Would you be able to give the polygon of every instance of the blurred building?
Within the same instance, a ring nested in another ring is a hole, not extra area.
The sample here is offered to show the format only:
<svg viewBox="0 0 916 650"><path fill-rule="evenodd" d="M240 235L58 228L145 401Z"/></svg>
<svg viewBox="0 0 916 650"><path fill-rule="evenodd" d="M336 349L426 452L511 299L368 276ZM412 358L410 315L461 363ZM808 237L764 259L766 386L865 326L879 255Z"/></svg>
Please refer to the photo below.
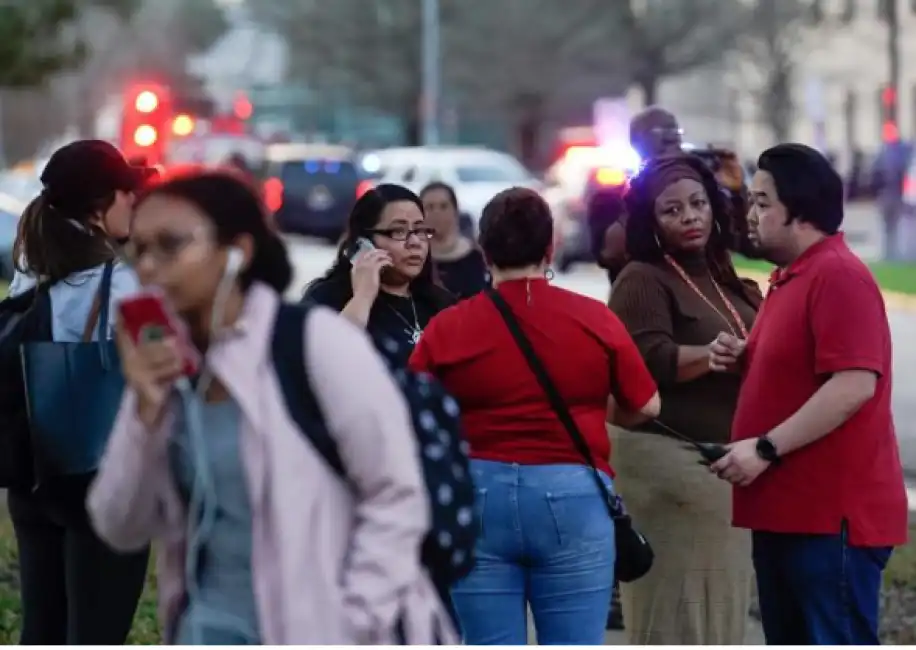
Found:
<svg viewBox="0 0 916 650"><path fill-rule="evenodd" d="M791 102L793 109L789 138L817 145L846 161L852 151L874 152L881 145L884 117L882 94L889 80L888 26L884 18L884 0L823 0L812 3L817 10L795 40ZM682 120L688 140L699 142L707 140L732 144L744 157L751 158L775 141L773 130L762 112L760 98L753 85L767 70L770 62L736 57L725 65L699 70L688 76L667 80L659 90L659 103L673 110ZM899 134L904 139L916 139L916 0L888 0L897 2L900 39L901 78L897 93Z"/></svg>

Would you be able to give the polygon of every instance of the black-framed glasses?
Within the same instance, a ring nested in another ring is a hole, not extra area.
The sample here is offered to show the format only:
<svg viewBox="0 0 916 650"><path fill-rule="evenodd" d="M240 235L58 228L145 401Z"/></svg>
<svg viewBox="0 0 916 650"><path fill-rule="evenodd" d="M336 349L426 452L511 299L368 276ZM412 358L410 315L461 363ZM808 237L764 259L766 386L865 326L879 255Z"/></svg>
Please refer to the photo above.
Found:
<svg viewBox="0 0 916 650"><path fill-rule="evenodd" d="M429 226L419 226L415 228L410 228L406 226L398 226L385 229L375 229L368 231L373 234L380 235L398 241L407 241L412 234L423 240L431 240L435 234L435 229Z"/></svg>

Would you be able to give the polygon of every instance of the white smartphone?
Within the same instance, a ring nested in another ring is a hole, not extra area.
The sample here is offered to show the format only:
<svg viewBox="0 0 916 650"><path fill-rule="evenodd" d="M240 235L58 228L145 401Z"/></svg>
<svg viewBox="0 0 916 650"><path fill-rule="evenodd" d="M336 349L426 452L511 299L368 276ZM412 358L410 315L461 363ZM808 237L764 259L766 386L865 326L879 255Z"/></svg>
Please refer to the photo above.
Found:
<svg viewBox="0 0 916 650"><path fill-rule="evenodd" d="M356 240L354 248L349 257L351 264L355 263L365 253L376 249L370 240L364 237L361 237Z"/></svg>

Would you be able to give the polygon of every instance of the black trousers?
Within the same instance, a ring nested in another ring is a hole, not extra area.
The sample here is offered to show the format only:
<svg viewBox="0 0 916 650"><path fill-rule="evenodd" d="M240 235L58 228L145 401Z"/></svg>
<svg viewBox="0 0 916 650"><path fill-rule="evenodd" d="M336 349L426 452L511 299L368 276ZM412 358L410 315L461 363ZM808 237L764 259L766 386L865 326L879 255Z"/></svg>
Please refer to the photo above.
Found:
<svg viewBox="0 0 916 650"><path fill-rule="evenodd" d="M21 645L120 645L126 642L144 585L149 555L149 549L133 554L120 554L111 549L91 530L84 507L85 485L68 494L71 507L64 510L35 495L9 492L8 505L19 548L22 614ZM75 512L71 504L80 504Z"/></svg>

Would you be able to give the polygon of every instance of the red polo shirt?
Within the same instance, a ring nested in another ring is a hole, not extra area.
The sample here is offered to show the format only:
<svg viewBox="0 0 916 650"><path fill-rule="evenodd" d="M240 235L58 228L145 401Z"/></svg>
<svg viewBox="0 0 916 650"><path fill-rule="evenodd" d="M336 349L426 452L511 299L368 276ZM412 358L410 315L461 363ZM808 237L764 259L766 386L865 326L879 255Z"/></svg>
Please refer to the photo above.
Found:
<svg viewBox="0 0 916 650"><path fill-rule="evenodd" d="M841 233L827 238L813 246L782 272L777 274L748 339L746 371L733 424L733 441L764 435L790 417L812 397L834 372L864 368L879 374L875 394L847 422L818 441L784 457L779 465L772 465L748 487L735 487L733 503L735 526L754 530L787 533L838 534L844 519L848 522L850 542L858 546L891 546L906 543L908 506L891 409L892 342L883 297L869 269L848 248Z"/></svg>
<svg viewBox="0 0 916 650"><path fill-rule="evenodd" d="M518 464L583 464L582 458L555 414L495 306L486 294L479 294L439 313L429 322L410 359L410 369L432 373L459 403L472 458ZM568 406L600 469L610 472L609 462L610 446L605 424L608 398L612 393L622 407L633 412L645 406L657 389L635 345L622 323L602 302L553 286L544 280L518 280L500 283L497 289L513 311Z"/></svg>

